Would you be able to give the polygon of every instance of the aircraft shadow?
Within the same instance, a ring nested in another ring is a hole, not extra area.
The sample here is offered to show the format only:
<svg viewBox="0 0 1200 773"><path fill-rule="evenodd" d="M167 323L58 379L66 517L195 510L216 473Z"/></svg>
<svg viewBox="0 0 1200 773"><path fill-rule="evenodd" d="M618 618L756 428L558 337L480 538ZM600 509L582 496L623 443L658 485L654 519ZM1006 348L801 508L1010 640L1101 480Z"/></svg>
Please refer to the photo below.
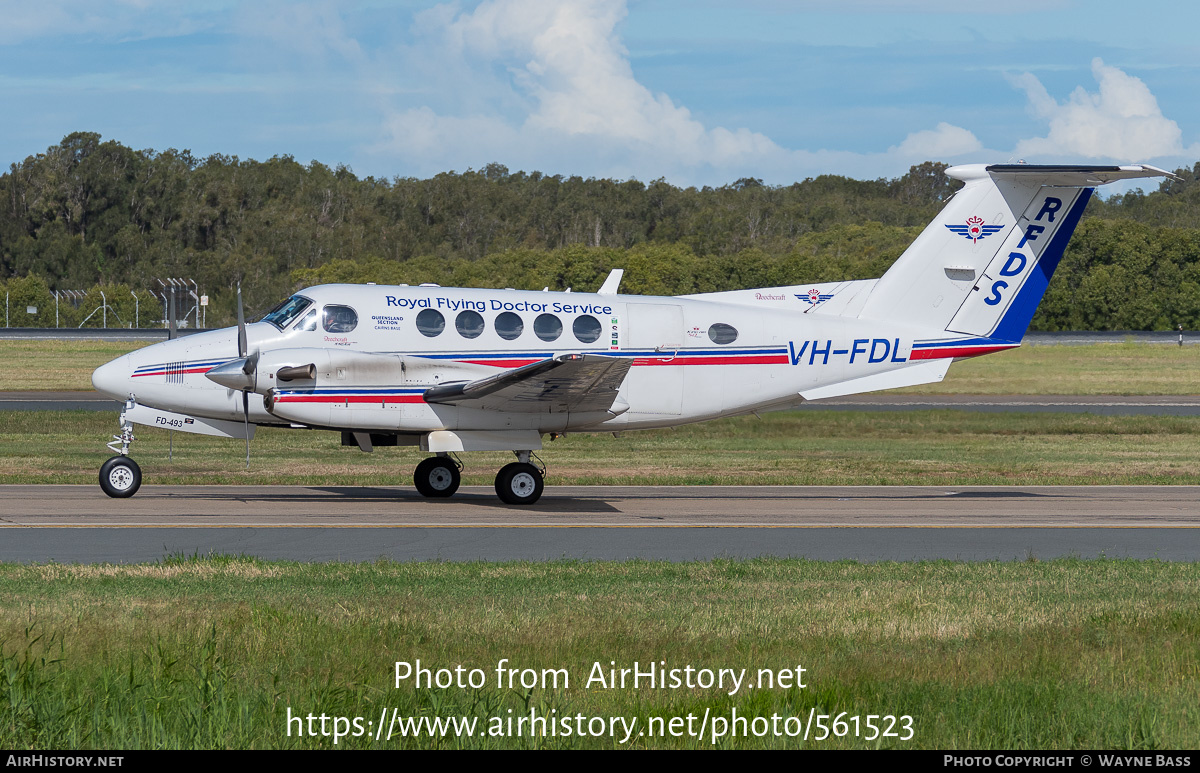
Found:
<svg viewBox="0 0 1200 773"><path fill-rule="evenodd" d="M418 502L432 506L468 505L512 512L619 513L619 509L600 499L545 495L534 505L523 507L515 507L502 503L492 494L460 492L451 498L443 499L426 498L413 491L374 487L334 486L314 486L303 489L313 494L292 493L282 496L277 493L266 493L258 495L237 494L236 498L245 501L267 501L310 504L314 505L329 504L331 494L340 503L393 501L414 503ZM207 495L203 498L223 499L228 497Z"/></svg>
<svg viewBox="0 0 1200 773"><path fill-rule="evenodd" d="M945 495L952 498L986 499L1001 498L1054 498L1062 496L1060 495L1021 491L970 491L966 492L956 492Z"/></svg>

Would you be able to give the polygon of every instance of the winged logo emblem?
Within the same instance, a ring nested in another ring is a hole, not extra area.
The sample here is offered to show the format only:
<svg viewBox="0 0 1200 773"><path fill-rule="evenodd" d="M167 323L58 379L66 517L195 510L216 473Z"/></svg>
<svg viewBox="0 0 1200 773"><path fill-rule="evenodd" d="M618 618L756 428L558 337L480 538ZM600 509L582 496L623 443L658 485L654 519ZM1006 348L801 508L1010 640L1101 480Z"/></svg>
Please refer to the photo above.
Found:
<svg viewBox="0 0 1200 773"><path fill-rule="evenodd" d="M947 224L946 227L951 231L970 240L974 243L1003 229L1003 225L991 225L985 224L983 219L977 216L972 216L966 220L965 224Z"/></svg>

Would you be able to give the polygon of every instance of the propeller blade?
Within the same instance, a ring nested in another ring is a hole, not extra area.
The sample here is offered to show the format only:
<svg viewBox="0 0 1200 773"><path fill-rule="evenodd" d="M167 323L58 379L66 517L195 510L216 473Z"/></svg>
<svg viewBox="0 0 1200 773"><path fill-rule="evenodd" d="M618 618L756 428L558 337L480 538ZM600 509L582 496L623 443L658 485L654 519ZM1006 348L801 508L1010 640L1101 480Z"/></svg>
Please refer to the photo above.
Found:
<svg viewBox="0 0 1200 773"><path fill-rule="evenodd" d="M250 464L250 440L248 414L249 393L246 391L242 392L243 411L245 431L246 453L246 468L248 471Z"/></svg>
<svg viewBox="0 0 1200 773"><path fill-rule="evenodd" d="M237 305L238 327L238 356L244 358L248 356L248 346L247 333L244 319L244 315L240 283L237 288Z"/></svg>

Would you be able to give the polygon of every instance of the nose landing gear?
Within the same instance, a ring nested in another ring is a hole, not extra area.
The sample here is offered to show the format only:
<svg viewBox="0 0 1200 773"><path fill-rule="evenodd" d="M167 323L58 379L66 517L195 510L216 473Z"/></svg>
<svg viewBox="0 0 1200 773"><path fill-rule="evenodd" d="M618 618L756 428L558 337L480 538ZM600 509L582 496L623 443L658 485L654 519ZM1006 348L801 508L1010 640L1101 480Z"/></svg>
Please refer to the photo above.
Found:
<svg viewBox="0 0 1200 773"><path fill-rule="evenodd" d="M101 466L99 474L99 482L104 493L113 498L129 498L139 489L141 482L141 471L139 466L130 458L118 455L110 458Z"/></svg>
<svg viewBox="0 0 1200 773"><path fill-rule="evenodd" d="M99 485L106 495L115 498L127 498L133 496L140 487L142 475L140 468L128 455L130 446L135 439L132 424L126 420L123 412L121 435L113 435L113 440L107 444L108 448L117 453L102 465L99 472ZM133 403L131 399L126 405L127 410L132 407Z"/></svg>

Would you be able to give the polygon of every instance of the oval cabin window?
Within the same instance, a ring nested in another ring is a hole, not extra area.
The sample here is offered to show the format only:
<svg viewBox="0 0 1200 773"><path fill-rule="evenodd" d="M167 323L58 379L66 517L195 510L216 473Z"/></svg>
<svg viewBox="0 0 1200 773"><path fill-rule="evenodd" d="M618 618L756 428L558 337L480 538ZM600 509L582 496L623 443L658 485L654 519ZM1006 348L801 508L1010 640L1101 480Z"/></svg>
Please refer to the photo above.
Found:
<svg viewBox="0 0 1200 773"><path fill-rule="evenodd" d="M445 328L445 318L439 311L432 309L424 309L416 316L416 326L419 332L428 337L435 337L442 333Z"/></svg>
<svg viewBox="0 0 1200 773"><path fill-rule="evenodd" d="M513 340L520 336L523 331L523 322L520 316L512 312L504 312L496 317L494 324L497 334L502 338L506 340Z"/></svg>
<svg viewBox="0 0 1200 773"><path fill-rule="evenodd" d="M455 321L456 328L459 334L468 339L473 339L479 337L482 333L484 329L484 319L478 312L471 310L465 310L458 314Z"/></svg>
<svg viewBox="0 0 1200 773"><path fill-rule="evenodd" d="M592 343L599 339L602 331L602 326L598 319L590 315L583 315L575 319L572 327L573 333L578 340L583 343Z"/></svg>
<svg viewBox="0 0 1200 773"><path fill-rule="evenodd" d="M561 320L553 314L543 313L536 318L534 322L534 331L537 337L542 341L551 342L556 340L562 335L563 327Z"/></svg>
<svg viewBox="0 0 1200 773"><path fill-rule="evenodd" d="M723 323L714 323L708 330L708 336L713 343L720 344L726 344L733 343L738 338L738 333L737 329L730 325Z"/></svg>

